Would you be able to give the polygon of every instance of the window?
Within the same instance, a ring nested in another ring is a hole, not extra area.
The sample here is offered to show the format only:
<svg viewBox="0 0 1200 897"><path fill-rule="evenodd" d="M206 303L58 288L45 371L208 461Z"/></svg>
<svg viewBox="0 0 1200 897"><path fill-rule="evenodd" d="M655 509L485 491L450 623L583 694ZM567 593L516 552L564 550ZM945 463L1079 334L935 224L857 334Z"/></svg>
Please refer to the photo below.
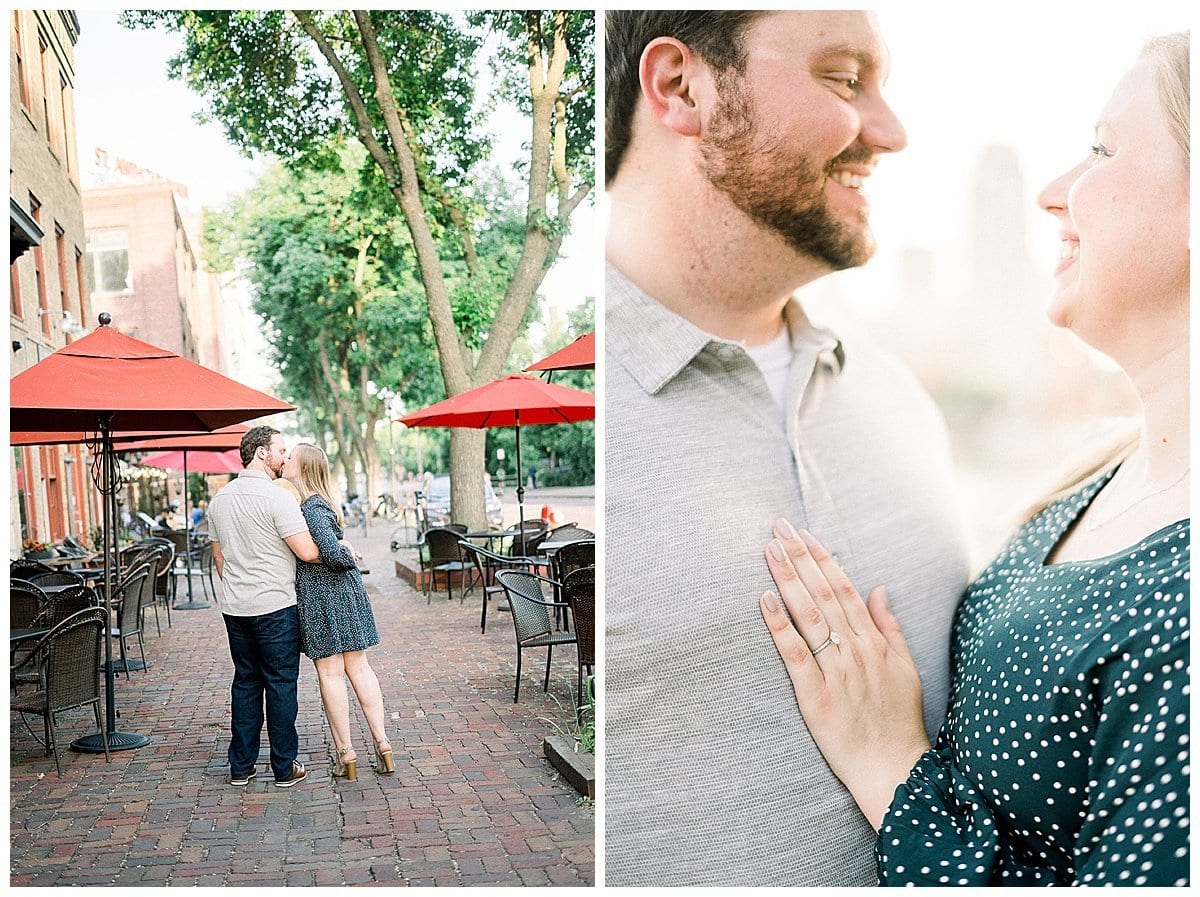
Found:
<svg viewBox="0 0 1200 897"><path fill-rule="evenodd" d="M82 325L86 327L87 304L85 300L84 288L85 282L83 254L76 245L74 252L76 271L76 283L78 294L78 316Z"/></svg>
<svg viewBox="0 0 1200 897"><path fill-rule="evenodd" d="M73 176L76 172L77 166L73 151L73 129L71 117L70 87L65 76L60 72L59 108L58 112L60 132L63 137L64 150L63 155L68 174Z"/></svg>
<svg viewBox="0 0 1200 897"><path fill-rule="evenodd" d="M33 247L34 267L39 311L48 312L48 304L44 271L44 261L43 248L40 244ZM41 204L31 192L29 196L31 216L37 224L41 226ZM47 336L51 335L51 323L49 314L40 314L42 331Z"/></svg>
<svg viewBox="0 0 1200 897"><path fill-rule="evenodd" d="M21 11L13 10L13 29L12 38L15 49L15 56L16 72L19 85L20 101L24 109L30 109L30 101L28 81L24 63L25 51L21 21Z"/></svg>
<svg viewBox="0 0 1200 897"><path fill-rule="evenodd" d="M22 310L20 293L19 272L16 258L10 264L10 310L11 314L18 318L22 318Z"/></svg>
<svg viewBox="0 0 1200 897"><path fill-rule="evenodd" d="M47 136L51 150L57 152L58 146L57 129L53 126L51 114L50 89L51 82L50 73L50 56L47 43L41 34L39 34L39 50L41 74L42 100L44 118Z"/></svg>
<svg viewBox="0 0 1200 897"><path fill-rule="evenodd" d="M128 250L128 232L124 228L90 232L87 236L87 249L88 263L86 268L88 291L91 295L133 292Z"/></svg>
<svg viewBox="0 0 1200 897"><path fill-rule="evenodd" d="M69 309L68 300L68 288L67 265L65 235L61 226L55 221L55 241L59 282L59 295L60 301L59 308L64 312Z"/></svg>

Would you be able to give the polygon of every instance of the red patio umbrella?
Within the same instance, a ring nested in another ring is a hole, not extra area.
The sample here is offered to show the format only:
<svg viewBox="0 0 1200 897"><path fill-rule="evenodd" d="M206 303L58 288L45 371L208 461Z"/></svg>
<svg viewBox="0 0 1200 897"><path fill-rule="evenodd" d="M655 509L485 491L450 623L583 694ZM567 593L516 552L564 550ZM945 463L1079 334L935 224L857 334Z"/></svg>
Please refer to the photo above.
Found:
<svg viewBox="0 0 1200 897"><path fill-rule="evenodd" d="M226 473L239 474L244 469L241 463L239 450L242 437L250 428L239 423L210 432L163 435L129 441L113 440L118 452L161 449L158 456L159 463L151 463L151 458L143 458L139 463L144 465L184 471L184 520L191 520L186 484L189 470L189 453L194 454L200 463L193 461L195 472L221 474ZM209 606L206 601L195 601L192 582L192 558L190 550L184 560L187 565L188 602L174 605L175 609L201 609Z"/></svg>
<svg viewBox="0 0 1200 897"><path fill-rule="evenodd" d="M210 451L193 452L190 469L193 473L218 474L240 474L244 468L241 462L240 453L236 450L222 452ZM138 465L170 470L181 470L188 473L188 451L176 450L147 455L138 461Z"/></svg>
<svg viewBox="0 0 1200 897"><path fill-rule="evenodd" d="M160 348L129 337L111 328L111 315L101 313L98 328L10 379L10 430L17 433L89 434L101 462L97 485L104 499L105 602L111 601L113 565L109 560L116 558L115 506L118 483L113 432L209 431L263 415L295 409L291 406ZM110 631L106 626L105 650L107 720L104 734L77 739L70 747L85 752L133 749L150 743L146 736L112 731L116 720Z"/></svg>
<svg viewBox="0 0 1200 897"><path fill-rule="evenodd" d="M589 393L545 382L536 377L519 374L510 375L399 418L400 422L412 427L425 426L475 428L516 426L519 518L523 530L523 507L524 489L522 475L520 426L527 425L569 423L595 419L595 397Z"/></svg>
<svg viewBox="0 0 1200 897"><path fill-rule="evenodd" d="M569 345L536 362L523 370L527 371L545 371L595 369L595 332L579 337Z"/></svg>

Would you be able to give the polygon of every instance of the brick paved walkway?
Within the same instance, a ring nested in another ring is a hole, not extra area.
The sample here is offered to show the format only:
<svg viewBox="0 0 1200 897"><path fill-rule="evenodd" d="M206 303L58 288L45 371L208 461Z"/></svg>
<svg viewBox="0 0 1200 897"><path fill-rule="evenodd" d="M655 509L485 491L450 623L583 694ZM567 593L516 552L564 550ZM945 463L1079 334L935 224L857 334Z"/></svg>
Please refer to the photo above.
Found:
<svg viewBox="0 0 1200 897"><path fill-rule="evenodd" d="M62 751L63 778L14 713L10 730L11 885L590 885L594 883L593 811L542 757L542 739L552 728L538 717L569 718L575 687L575 653L570 646L557 651L548 696L541 692L538 654L527 652L520 704L512 704L515 654L511 621L492 608L486 635L480 635L477 591L462 604L436 595L432 604L396 577L382 526L367 540L350 535L372 572L366 579L382 641L369 655L383 685L397 773L378 777L367 763L370 734L352 699L352 729L360 761L358 782L333 782L327 765L328 746L313 665L302 657L300 684L300 758L309 768L309 779L288 791L271 785L265 732L257 779L244 789L227 785L228 705L232 667L223 626L216 608L173 612L173 626L157 638L151 616L146 648L151 670L117 678L118 730L151 736L150 746L105 757ZM67 742L95 727L89 712L60 715L60 734Z"/></svg>

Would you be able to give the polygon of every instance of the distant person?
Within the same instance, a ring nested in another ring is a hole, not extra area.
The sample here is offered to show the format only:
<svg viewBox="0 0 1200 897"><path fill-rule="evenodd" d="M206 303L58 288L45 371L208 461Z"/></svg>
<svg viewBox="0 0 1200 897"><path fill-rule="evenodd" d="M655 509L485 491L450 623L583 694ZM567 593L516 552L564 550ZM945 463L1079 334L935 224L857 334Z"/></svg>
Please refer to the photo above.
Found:
<svg viewBox="0 0 1200 897"><path fill-rule="evenodd" d="M357 779L357 754L352 745L346 682L348 676L375 743L376 772L391 773L395 768L392 749L386 734L383 699L378 679L364 651L380 642L369 600L353 553L343 542L344 532L331 485L332 479L326 454L315 445L300 443L293 448L283 468L284 476L294 484L303 499L301 509L319 553L319 562L297 564L296 585L303 652L315 662L321 695L334 743L334 754L331 758L332 776L353 780Z"/></svg>
<svg viewBox="0 0 1200 897"><path fill-rule="evenodd" d="M905 131L883 96L890 60L874 14L862 11L609 10L606 14L606 175L610 211L607 237L605 403L606 882L610 885L848 886L874 883L873 833L817 750L778 671L780 660L747 592L757 595L771 584L757 548L780 516L821 532L856 577L892 577L897 614L913 632L913 655L927 682L923 723L935 733L943 718L948 683L947 654L953 608L967 582L968 564L944 422L911 373L872 344L835 333L811 321L796 291L836 270L863 265L875 250L863 182L907 143Z"/></svg>
<svg viewBox="0 0 1200 897"><path fill-rule="evenodd" d="M259 425L242 436L240 452L245 471L215 494L208 512L214 562L223 584L219 601L235 667L231 693L231 739L228 751L232 785L243 786L255 777L265 710L271 764L276 787L289 788L306 778L306 769L297 758L299 742L296 727L300 644L296 600L296 558L315 563L320 554L297 503L272 483L280 477L287 452L280 431Z"/></svg>
<svg viewBox="0 0 1200 897"><path fill-rule="evenodd" d="M204 519L207 507L207 501L201 500L192 508L190 520L191 529L196 530Z"/></svg>
<svg viewBox="0 0 1200 897"><path fill-rule="evenodd" d="M175 506L163 506L158 517L155 521L155 527L160 530L169 531L173 531L173 527L171 523L171 516L175 510Z"/></svg>
<svg viewBox="0 0 1200 897"><path fill-rule="evenodd" d="M886 885L1187 886L1189 882L1190 667L1189 210L1190 138L1189 35L1153 39L1102 110L1090 155L1041 191L1038 202L1058 223L1061 241L1049 316L1121 366L1140 398L1141 431L1131 452L1086 467L1028 521L968 590L956 614L948 717L934 743L927 738L921 710L921 679L882 586L864 603L849 580L872 584L893 578L884 572L849 577L816 538L779 521L766 559L798 632L773 592L760 601L810 732L833 772L844 782L873 829L879 882Z"/></svg>

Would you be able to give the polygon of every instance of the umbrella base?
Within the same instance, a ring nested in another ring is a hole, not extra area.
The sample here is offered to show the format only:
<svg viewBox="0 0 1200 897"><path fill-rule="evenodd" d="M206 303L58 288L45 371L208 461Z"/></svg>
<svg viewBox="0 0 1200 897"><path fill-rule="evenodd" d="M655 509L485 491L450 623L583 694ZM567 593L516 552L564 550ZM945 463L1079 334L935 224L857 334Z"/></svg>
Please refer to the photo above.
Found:
<svg viewBox="0 0 1200 897"><path fill-rule="evenodd" d="M111 668L114 673L121 672L143 671L147 669L147 665L139 659L130 658L126 660L117 660L111 662Z"/></svg>
<svg viewBox="0 0 1200 897"><path fill-rule="evenodd" d="M107 740L107 750L111 752L136 749L151 744L151 738L138 734L118 732L109 732ZM71 750L83 753L105 753L104 736L100 733L94 733L75 740L69 746Z"/></svg>
<svg viewBox="0 0 1200 897"><path fill-rule="evenodd" d="M204 601L190 600L187 603L171 605L174 610L189 610L206 608L212 606Z"/></svg>

